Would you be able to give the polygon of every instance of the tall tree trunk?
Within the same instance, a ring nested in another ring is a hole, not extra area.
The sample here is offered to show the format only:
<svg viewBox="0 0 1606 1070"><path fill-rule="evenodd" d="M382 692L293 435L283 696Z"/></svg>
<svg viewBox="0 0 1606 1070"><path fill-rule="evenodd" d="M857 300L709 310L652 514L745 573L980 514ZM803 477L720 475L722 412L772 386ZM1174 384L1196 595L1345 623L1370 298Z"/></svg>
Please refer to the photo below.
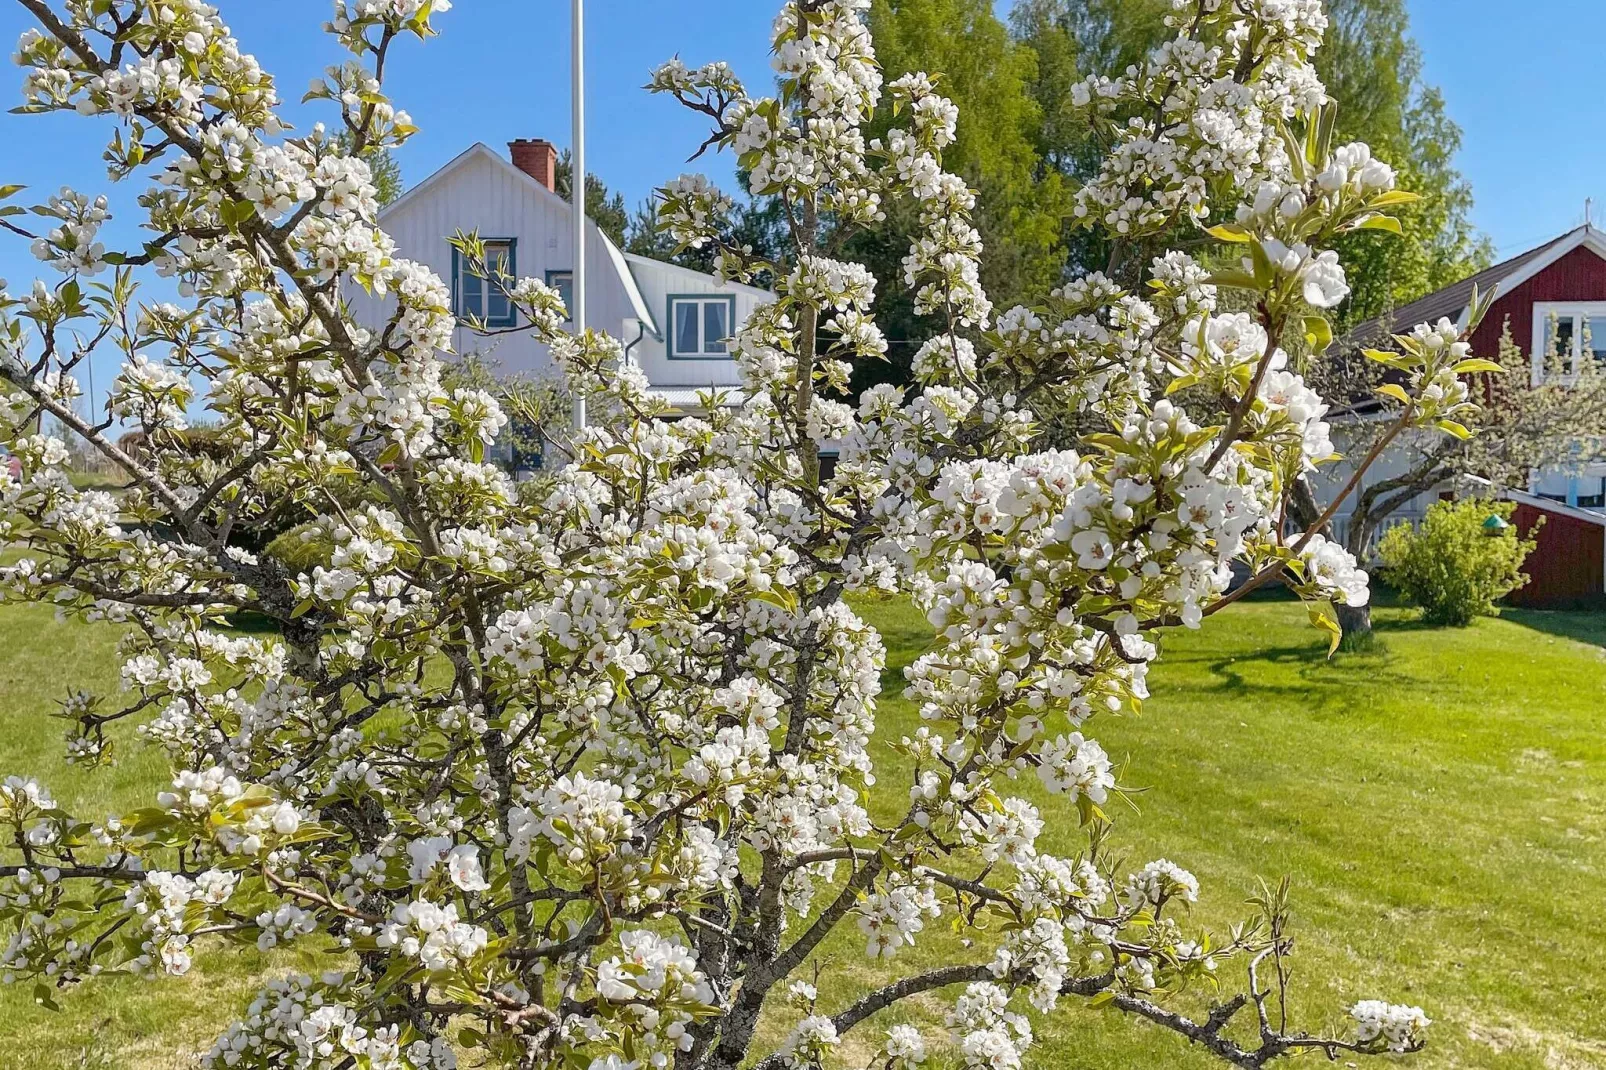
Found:
<svg viewBox="0 0 1606 1070"><path fill-rule="evenodd" d="M1370 637L1373 631L1371 604L1369 600L1366 605L1358 607L1336 605L1337 618L1346 639L1364 639ZM1379 520L1370 514L1357 511L1351 517L1347 550L1362 563L1372 534Z"/></svg>
<svg viewBox="0 0 1606 1070"><path fill-rule="evenodd" d="M1302 477L1293 486L1289 501L1290 513L1296 523L1307 530L1320 519L1321 511L1309 483ZM1373 630L1370 604L1357 608L1338 603L1335 607L1338 622L1346 638L1369 636ZM1365 544L1373 525L1369 517L1357 513L1351 516L1351 544L1355 543L1358 535L1360 551L1364 552ZM1359 558L1360 554L1354 545L1346 547Z"/></svg>

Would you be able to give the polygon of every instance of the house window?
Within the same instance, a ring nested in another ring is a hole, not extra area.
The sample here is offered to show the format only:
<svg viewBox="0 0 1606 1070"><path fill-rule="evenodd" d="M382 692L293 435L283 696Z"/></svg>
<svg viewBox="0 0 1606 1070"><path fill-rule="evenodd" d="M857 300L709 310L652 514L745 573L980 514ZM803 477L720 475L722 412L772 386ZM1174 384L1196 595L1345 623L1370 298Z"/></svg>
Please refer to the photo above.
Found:
<svg viewBox="0 0 1606 1070"><path fill-rule="evenodd" d="M547 270L545 279L547 286L557 290L563 301L564 306L568 313L566 322L573 322L573 276L572 271L564 270Z"/></svg>
<svg viewBox="0 0 1606 1070"><path fill-rule="evenodd" d="M503 277L500 286L483 275L468 270L468 262L454 249L453 264L455 311L459 319L481 321L486 327L505 328L518 325L516 313L503 290L516 276L516 239L485 239L483 243L485 264L489 275Z"/></svg>
<svg viewBox="0 0 1606 1070"><path fill-rule="evenodd" d="M1553 378L1568 380L1575 378L1583 370L1585 358L1606 367L1606 302L1569 303L1539 302L1534 305L1534 335L1531 353L1532 378L1535 385Z"/></svg>
<svg viewBox="0 0 1606 1070"><path fill-rule="evenodd" d="M671 295L668 300L668 316L670 331L668 356L672 359L725 359L729 353L729 340L734 332L735 298L730 295Z"/></svg>
<svg viewBox="0 0 1606 1070"><path fill-rule="evenodd" d="M1598 478L1580 478L1578 486L1578 494L1575 505L1584 508L1597 509L1606 508L1606 479Z"/></svg>

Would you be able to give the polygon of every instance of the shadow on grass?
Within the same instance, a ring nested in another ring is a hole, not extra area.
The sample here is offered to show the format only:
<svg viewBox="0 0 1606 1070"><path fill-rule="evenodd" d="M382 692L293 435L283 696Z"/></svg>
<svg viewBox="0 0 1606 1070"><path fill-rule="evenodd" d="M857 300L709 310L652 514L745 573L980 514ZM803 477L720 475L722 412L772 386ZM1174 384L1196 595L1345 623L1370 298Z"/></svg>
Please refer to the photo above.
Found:
<svg viewBox="0 0 1606 1070"><path fill-rule="evenodd" d="M1512 608L1504 608L1501 613L1502 619L1526 628L1561 638L1565 638L1606 649L1606 611L1549 611Z"/></svg>
<svg viewBox="0 0 1606 1070"><path fill-rule="evenodd" d="M1375 644L1370 650L1346 654L1342 652L1330 660L1325 646L1285 646L1245 652L1226 657L1195 659L1207 662L1212 684L1200 689L1217 696L1244 697L1290 696L1316 711L1353 704L1360 691L1381 686L1411 687L1416 681L1408 674L1387 670L1391 660L1383 644ZM1250 679L1245 671L1256 665L1276 672L1266 674L1273 679Z"/></svg>

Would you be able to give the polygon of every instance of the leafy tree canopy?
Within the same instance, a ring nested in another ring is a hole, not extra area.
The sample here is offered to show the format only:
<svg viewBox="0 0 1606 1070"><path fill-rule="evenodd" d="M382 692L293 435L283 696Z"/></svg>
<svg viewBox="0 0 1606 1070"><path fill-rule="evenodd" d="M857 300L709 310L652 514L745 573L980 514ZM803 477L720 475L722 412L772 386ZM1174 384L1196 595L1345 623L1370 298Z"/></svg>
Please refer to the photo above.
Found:
<svg viewBox="0 0 1606 1070"><path fill-rule="evenodd" d="M1335 317L1340 330L1429 293L1489 265L1493 250L1469 222L1473 190L1453 164L1462 133L1449 117L1439 90L1423 81L1421 52L1412 38L1405 0L1334 0L1328 5L1329 27L1313 63L1338 108L1338 138L1366 142L1395 165L1404 184L1423 195L1423 200L1399 213L1407 241L1383 243L1375 233L1348 235L1336 245L1358 283ZM1081 113L1071 103L1070 86L1090 74L1118 75L1170 36L1163 20L1172 7L1166 0L1019 0L1010 16L1015 38L1037 58L1032 90L1042 117L1036 149L1043 158L1078 181L1092 173L1100 158ZM1090 238L1078 238L1070 253L1073 268L1104 268L1110 249Z"/></svg>

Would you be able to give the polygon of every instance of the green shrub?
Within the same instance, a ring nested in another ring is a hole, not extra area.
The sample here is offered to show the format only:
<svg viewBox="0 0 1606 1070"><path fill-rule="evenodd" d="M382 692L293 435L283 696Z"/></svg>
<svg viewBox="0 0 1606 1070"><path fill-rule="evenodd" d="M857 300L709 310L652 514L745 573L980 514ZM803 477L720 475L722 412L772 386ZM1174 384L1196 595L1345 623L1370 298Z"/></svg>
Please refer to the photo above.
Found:
<svg viewBox="0 0 1606 1070"><path fill-rule="evenodd" d="M1466 626L1477 616L1497 614L1496 602L1528 581L1520 569L1536 544L1534 540L1520 538L1509 522L1516 506L1512 503L1469 499L1458 502L1439 502L1430 507L1419 529L1401 525L1388 532L1378 548L1384 564L1383 578L1411 604L1422 607L1425 621L1435 625ZM1500 517L1502 525L1490 525L1490 517Z"/></svg>
<svg viewBox="0 0 1606 1070"><path fill-rule="evenodd" d="M318 537L321 533L318 525L308 522L283 532L269 541L263 552L281 562L293 573L310 572L319 565L327 567L330 563L332 549L326 537Z"/></svg>

